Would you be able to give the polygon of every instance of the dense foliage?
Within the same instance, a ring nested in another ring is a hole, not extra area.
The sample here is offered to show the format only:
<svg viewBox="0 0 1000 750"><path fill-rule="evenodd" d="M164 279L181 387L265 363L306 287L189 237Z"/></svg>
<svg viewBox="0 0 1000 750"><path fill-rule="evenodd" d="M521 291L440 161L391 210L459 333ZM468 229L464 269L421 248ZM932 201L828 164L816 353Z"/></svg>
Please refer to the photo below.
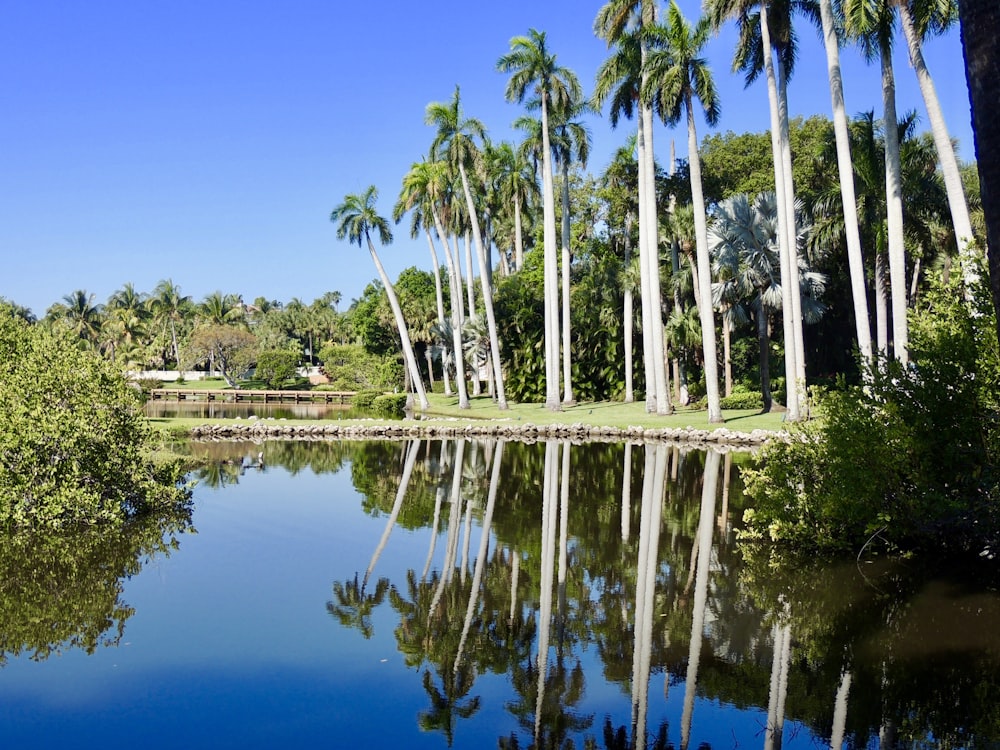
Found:
<svg viewBox="0 0 1000 750"><path fill-rule="evenodd" d="M971 303L964 300L958 283L934 286L911 316L911 366L881 360L872 370L867 384L830 392L821 403L822 419L804 428L791 443L776 443L763 450L753 471L748 472L748 490L757 503L747 514L748 536L809 548L860 549L868 539L877 539L894 550L945 545L978 552L995 544L1000 523L1000 488L997 471L1000 461L1000 360L993 331L993 315L985 289Z"/></svg>
<svg viewBox="0 0 1000 750"><path fill-rule="evenodd" d="M189 494L178 486L179 467L154 465L150 459L153 442L151 430L139 407L139 394L108 361L91 352L76 349L67 334L28 324L0 305L0 523L0 528L58 527L82 524L121 525L128 519L151 510L184 506Z"/></svg>

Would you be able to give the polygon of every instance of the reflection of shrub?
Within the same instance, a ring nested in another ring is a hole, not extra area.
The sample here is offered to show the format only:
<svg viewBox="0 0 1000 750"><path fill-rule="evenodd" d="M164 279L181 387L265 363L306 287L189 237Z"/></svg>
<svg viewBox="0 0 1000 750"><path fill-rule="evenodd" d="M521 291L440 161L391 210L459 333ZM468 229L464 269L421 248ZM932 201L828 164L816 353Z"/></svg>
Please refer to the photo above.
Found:
<svg viewBox="0 0 1000 750"><path fill-rule="evenodd" d="M190 512L186 510L174 515L138 519L116 529L84 529L67 532L0 533L0 667L10 658L27 652L37 661L68 648L79 648L91 654L99 645L113 645L121 639L126 621L135 611L121 599L124 578L136 575L144 562L159 554L167 554L177 546L176 535L189 526Z"/></svg>
<svg viewBox="0 0 1000 750"><path fill-rule="evenodd" d="M146 511L186 504L189 495L176 484L181 477L180 468L173 464L154 466L150 459L154 440L150 426L140 410L138 394L119 372L97 353L80 350L72 336L18 320L5 307L0 309L0 528L38 527L61 527L79 524L104 524L117 526Z"/></svg>
<svg viewBox="0 0 1000 750"><path fill-rule="evenodd" d="M404 417L407 394L387 394L380 395L374 399L371 405L371 409L374 413L382 416L395 417Z"/></svg>

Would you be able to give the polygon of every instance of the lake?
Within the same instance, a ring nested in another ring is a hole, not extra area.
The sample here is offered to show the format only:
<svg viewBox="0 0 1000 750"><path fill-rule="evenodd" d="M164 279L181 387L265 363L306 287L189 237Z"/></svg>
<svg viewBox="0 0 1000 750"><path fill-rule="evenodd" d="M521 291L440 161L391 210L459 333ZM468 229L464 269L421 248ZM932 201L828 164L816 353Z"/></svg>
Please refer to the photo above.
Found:
<svg viewBox="0 0 1000 750"><path fill-rule="evenodd" d="M745 504L738 472L745 455L656 446L455 441L191 443L191 451L210 460L197 474L192 523L150 521L127 531L27 540L9 537L0 548L0 732L7 748L256 748L295 747L424 748L636 748L996 747L1000 741L1000 597L989 569L930 569L912 562L865 558L836 563L782 559L767 549L741 546L736 536Z"/></svg>

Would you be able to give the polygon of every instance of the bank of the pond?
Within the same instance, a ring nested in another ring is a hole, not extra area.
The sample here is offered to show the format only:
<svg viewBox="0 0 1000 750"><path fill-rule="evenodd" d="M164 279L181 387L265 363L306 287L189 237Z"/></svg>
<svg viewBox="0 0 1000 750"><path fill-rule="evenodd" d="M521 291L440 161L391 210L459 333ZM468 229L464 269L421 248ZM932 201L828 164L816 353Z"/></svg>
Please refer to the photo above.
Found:
<svg viewBox="0 0 1000 750"><path fill-rule="evenodd" d="M782 413L761 414L752 410L736 410L723 412L724 422L718 425L708 423L707 412L700 410L682 410L663 416L647 414L643 403L596 402L567 405L556 413L536 404L511 404L508 410L501 412L489 398L472 399L469 410L458 409L457 398L433 394L430 409L405 419L301 420L259 418L238 419L156 418L154 424L173 433L204 439L280 438L345 439L398 439L432 437L500 437L519 440L562 439L577 441L615 441L674 442L755 447L777 437L787 437Z"/></svg>

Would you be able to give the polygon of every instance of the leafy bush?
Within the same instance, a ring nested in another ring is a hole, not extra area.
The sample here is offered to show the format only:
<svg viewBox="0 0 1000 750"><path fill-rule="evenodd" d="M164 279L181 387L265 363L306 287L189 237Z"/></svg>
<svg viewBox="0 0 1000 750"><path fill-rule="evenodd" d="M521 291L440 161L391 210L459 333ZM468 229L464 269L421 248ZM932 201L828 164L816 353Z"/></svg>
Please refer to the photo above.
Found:
<svg viewBox="0 0 1000 750"><path fill-rule="evenodd" d="M394 417L403 417L405 413L405 408L407 400L407 394L403 393L395 394L386 394L377 396L371 403L371 409L373 413L383 416Z"/></svg>
<svg viewBox="0 0 1000 750"><path fill-rule="evenodd" d="M133 382L138 386L143 402L149 399L151 391L154 389L160 388L164 385L159 379L153 378L140 378Z"/></svg>
<svg viewBox="0 0 1000 750"><path fill-rule="evenodd" d="M153 509L172 508L188 503L188 493L178 487L182 469L174 463L154 467L150 459L154 439L147 421L140 410L138 393L112 365L96 353L79 350L67 334L23 322L0 305L0 529L105 524L118 527L132 517Z"/></svg>
<svg viewBox="0 0 1000 750"><path fill-rule="evenodd" d="M379 391L358 391L352 399L352 405L361 409L371 409L375 401L384 394Z"/></svg>
<svg viewBox="0 0 1000 750"><path fill-rule="evenodd" d="M332 390L345 391L359 391L368 390L385 391L402 388L404 370L397 358L372 354L359 345L346 345L330 344L323 347L319 354L325 373L329 379Z"/></svg>
<svg viewBox="0 0 1000 750"><path fill-rule="evenodd" d="M904 549L946 545L967 549L996 539L999 496L996 469L1000 455L1000 410L996 401L1000 364L989 304L980 304L978 312L972 315L955 286L934 289L924 297L924 309L911 315L911 366L881 360L875 364L866 386L845 387L826 395L819 405L822 421L806 426L793 443L774 443L760 453L755 470L747 472L747 489L757 506L746 513L747 537L783 542L802 548L859 549L869 538L878 537L891 548Z"/></svg>
<svg viewBox="0 0 1000 750"><path fill-rule="evenodd" d="M278 389L290 379L296 375L298 357L296 353L285 350L265 350L258 355L255 376L262 381L271 389Z"/></svg>
<svg viewBox="0 0 1000 750"><path fill-rule="evenodd" d="M721 398L721 407L724 409L763 409L763 399L762 395L759 391L755 392L735 389L730 396Z"/></svg>

